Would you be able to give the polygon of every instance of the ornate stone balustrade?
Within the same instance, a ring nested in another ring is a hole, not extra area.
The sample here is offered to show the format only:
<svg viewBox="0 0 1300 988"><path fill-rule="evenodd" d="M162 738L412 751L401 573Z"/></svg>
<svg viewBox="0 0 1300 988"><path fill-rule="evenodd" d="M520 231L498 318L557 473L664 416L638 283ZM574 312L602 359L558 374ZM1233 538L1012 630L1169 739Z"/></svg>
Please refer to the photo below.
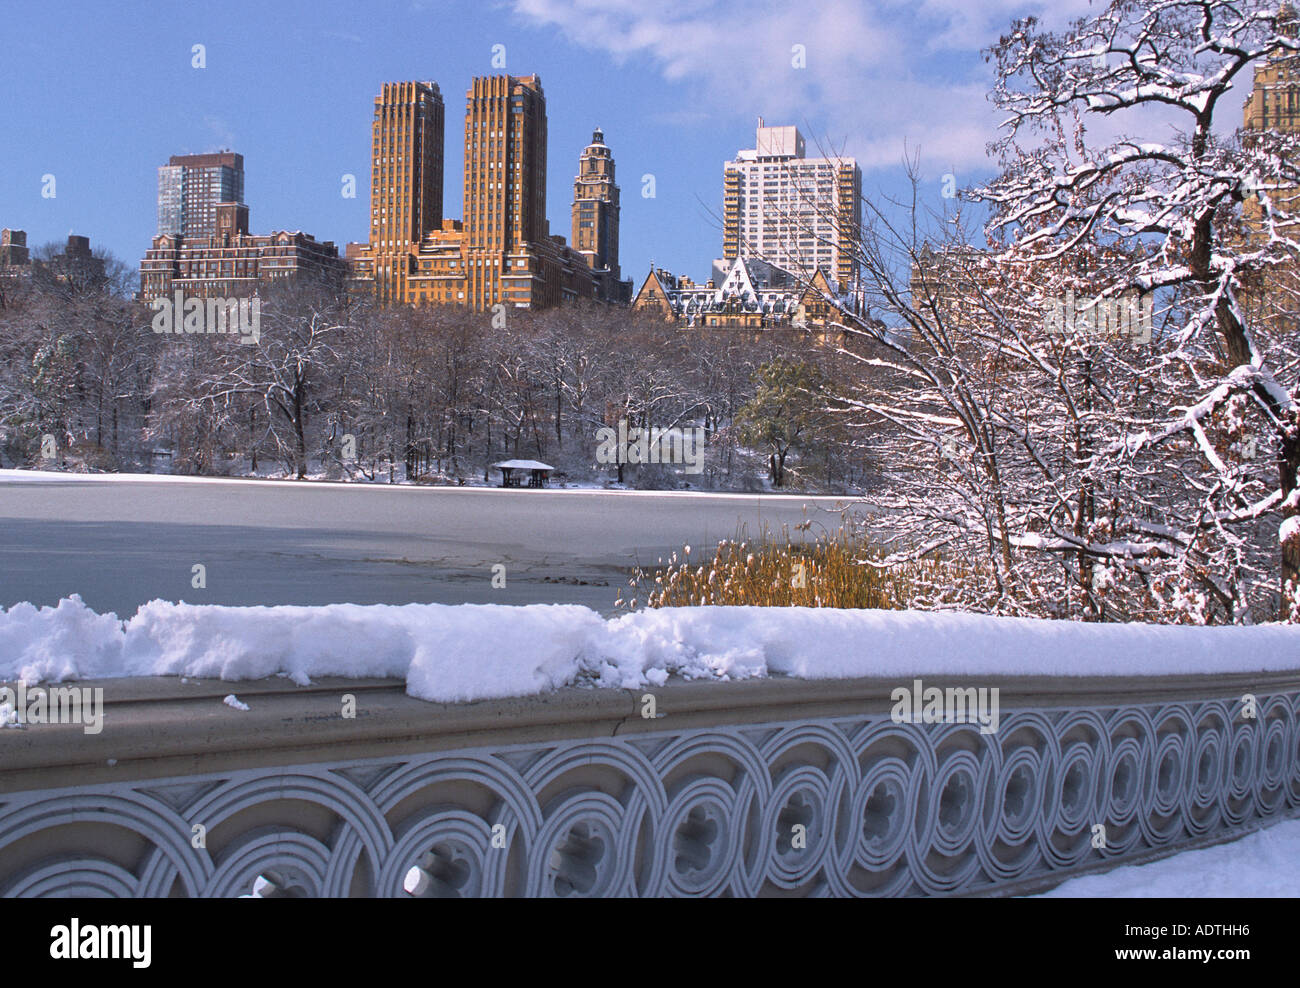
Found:
<svg viewBox="0 0 1300 988"><path fill-rule="evenodd" d="M6 895L170 896L936 895L1021 893L1049 887L1067 877L1227 838L1300 811L1300 674L1204 677L952 680L941 685L999 688L1002 713L997 733L981 734L976 724L898 724L890 716L892 681L694 683L653 690L656 718L647 719L643 692L573 690L532 698L461 705L430 704L411 699L390 681L330 681L302 689L281 681L235 686L247 712L220 703L233 684L143 680L105 681L104 731L92 737L71 724L0 731L0 892ZM355 699L356 718L342 717L345 693ZM1256 697L1254 717L1242 716L1244 694Z"/></svg>

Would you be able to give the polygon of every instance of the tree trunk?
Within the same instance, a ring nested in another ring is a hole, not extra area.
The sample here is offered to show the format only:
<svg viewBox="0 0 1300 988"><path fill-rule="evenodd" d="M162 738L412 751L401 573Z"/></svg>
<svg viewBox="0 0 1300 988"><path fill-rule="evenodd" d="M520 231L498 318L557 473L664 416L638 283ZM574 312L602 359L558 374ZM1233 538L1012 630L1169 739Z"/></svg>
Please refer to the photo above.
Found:
<svg viewBox="0 0 1300 988"><path fill-rule="evenodd" d="M1292 525L1289 535L1281 544L1281 579L1282 603L1280 616L1281 620L1300 620L1300 568L1300 483L1297 478L1300 474L1300 411L1296 411L1282 439L1279 458L1280 486L1284 496L1283 525Z"/></svg>
<svg viewBox="0 0 1300 988"><path fill-rule="evenodd" d="M306 461L305 436L303 422L303 403L302 386L295 388L293 401L294 417L293 421L294 433L294 454L296 475L297 479L305 479L306 473Z"/></svg>

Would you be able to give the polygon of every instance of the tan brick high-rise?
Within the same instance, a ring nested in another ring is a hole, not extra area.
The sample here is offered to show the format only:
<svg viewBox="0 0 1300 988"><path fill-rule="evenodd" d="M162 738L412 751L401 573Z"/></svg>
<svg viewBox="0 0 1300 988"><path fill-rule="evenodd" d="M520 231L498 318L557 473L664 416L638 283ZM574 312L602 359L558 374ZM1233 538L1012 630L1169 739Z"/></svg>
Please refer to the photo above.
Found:
<svg viewBox="0 0 1300 988"><path fill-rule="evenodd" d="M406 298L406 280L411 271L411 257L427 234L440 228L443 220L444 150L444 104L438 85L432 82L385 83L373 104L370 243L372 247L376 295L385 301Z"/></svg>
<svg viewBox="0 0 1300 988"><path fill-rule="evenodd" d="M529 246L543 241L548 235L546 216L546 166L547 124L545 98L538 76L523 77L500 76L475 78L467 95L465 126L464 248L466 261L466 303L480 309L508 296L514 299L528 290Z"/></svg>
<svg viewBox="0 0 1300 988"><path fill-rule="evenodd" d="M1255 67L1253 89L1243 109L1245 139L1247 143L1262 131L1273 131L1284 134L1300 134L1300 56L1287 54L1260 61ZM1300 194L1295 188L1270 190L1269 195L1281 208L1293 213L1300 210ZM1262 213L1258 200L1252 199L1246 203L1245 214L1249 227L1257 232ZM1297 33L1294 11L1290 11L1290 19L1283 19L1279 24L1279 31L1293 35Z"/></svg>
<svg viewBox="0 0 1300 988"><path fill-rule="evenodd" d="M1243 142L1247 145L1266 138L1266 132L1285 135L1300 135L1300 55L1282 54L1255 63L1253 89L1243 108ZM1292 258L1241 279L1238 296L1249 321L1285 332L1295 332L1292 301L1300 289L1300 271ZM1244 247L1266 241L1273 233L1265 228L1263 208L1259 198L1251 196L1243 203ZM1284 184L1281 188L1268 188L1267 195L1277 209L1292 216L1300 215L1300 189ZM1300 35L1295 10L1287 4L1278 22L1278 32L1294 38ZM1295 237L1300 220L1278 226L1277 232Z"/></svg>

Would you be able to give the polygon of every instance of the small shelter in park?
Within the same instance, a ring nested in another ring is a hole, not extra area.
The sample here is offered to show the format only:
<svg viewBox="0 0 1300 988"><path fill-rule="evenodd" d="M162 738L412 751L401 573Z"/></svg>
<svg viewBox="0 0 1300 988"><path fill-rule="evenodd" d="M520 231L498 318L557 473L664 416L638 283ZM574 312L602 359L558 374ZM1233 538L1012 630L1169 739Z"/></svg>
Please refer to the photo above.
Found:
<svg viewBox="0 0 1300 988"><path fill-rule="evenodd" d="M547 486L548 476L555 468L550 465L534 460L513 459L492 464L490 468L501 470L503 479L501 486L507 488L517 488L525 486L532 488L542 488ZM528 478L526 484L523 482L526 474Z"/></svg>

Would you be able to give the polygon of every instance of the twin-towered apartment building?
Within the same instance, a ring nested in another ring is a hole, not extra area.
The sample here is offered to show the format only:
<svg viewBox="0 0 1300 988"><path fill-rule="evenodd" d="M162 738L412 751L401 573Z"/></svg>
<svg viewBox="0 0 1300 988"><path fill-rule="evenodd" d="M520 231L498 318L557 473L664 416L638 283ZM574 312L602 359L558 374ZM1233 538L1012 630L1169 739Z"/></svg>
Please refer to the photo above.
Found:
<svg viewBox="0 0 1300 988"><path fill-rule="evenodd" d="M480 310L502 303L512 307L543 308L583 298L624 305L630 300L632 283L621 281L618 254L619 195L612 154L599 129L580 156L571 213L572 243L550 232L547 216L547 112L540 77L476 77L466 95L462 220L446 219L443 214L443 98L436 82L387 83L375 100L372 140L370 242L347 245L352 283L371 288L378 299L391 302L458 304Z"/></svg>

